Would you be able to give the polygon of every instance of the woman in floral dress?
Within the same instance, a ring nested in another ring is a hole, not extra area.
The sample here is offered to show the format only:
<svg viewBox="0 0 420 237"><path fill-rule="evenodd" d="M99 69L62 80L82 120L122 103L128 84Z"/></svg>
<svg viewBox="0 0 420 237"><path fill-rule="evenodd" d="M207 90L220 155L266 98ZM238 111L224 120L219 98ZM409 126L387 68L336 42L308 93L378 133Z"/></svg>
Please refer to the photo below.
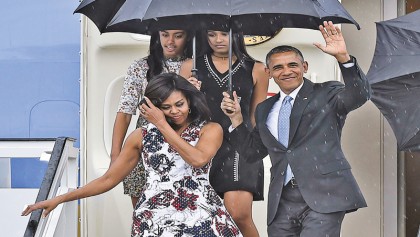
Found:
<svg viewBox="0 0 420 237"><path fill-rule="evenodd" d="M182 30L163 30L152 33L151 37L148 56L144 58L134 61L130 66L126 75L116 117L114 124L111 153L111 165L118 156L121 150L132 115L136 113L139 101L143 98L144 92L148 82L152 77L161 73L166 73L171 72L178 73L181 65L187 57L191 57L191 44L189 40L190 37L186 31ZM133 208L134 207L141 193L142 188L145 183L144 168L140 161L135 169L125 178L123 184L124 190L124 194L131 196ZM143 124L145 124L145 120L140 116L136 126L137 128Z"/></svg>
<svg viewBox="0 0 420 237"><path fill-rule="evenodd" d="M204 95L185 79L173 73L165 73L158 76L150 81L145 94L145 102L140 107L141 114L149 123L141 128L135 130L128 138L118 158L103 176L72 192L28 206L21 215L27 215L37 209L44 209L43 216L47 215L59 204L65 202L99 194L107 191L114 187L135 167L141 157L146 170L146 182L140 199L135 208L133 216L132 237L149 236L201 236L205 237L216 236L243 236L209 182L209 170L211 166L211 161L221 144L223 133L221 126L217 123L209 122L210 114ZM140 149L142 156L138 155Z"/></svg>

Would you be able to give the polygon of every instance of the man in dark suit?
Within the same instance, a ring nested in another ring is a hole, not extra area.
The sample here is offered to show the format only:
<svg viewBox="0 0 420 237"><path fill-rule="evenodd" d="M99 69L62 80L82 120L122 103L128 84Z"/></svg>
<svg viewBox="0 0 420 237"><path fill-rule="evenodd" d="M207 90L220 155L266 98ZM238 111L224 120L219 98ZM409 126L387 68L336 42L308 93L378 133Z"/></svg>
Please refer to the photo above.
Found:
<svg viewBox="0 0 420 237"><path fill-rule="evenodd" d="M268 200L268 235L272 237L276 236L327 237L340 236L341 226L345 213L364 207L366 203L351 172L351 168L343 153L341 146L341 134L347 114L365 103L370 98L370 88L364 74L358 66L355 58L349 55L340 29L331 22L324 22L320 29L327 45L313 44L322 51L335 57L339 64L345 84L337 81L331 81L323 83L313 83L302 76L308 70L308 65L299 49L289 46L280 46L273 49L266 56L267 70L280 88L280 93L259 104L256 110L256 126L251 134L243 123L239 104L235 92L233 101L226 92L220 108L231 118L232 130L228 137L243 137L244 139L232 139L232 145L250 161L264 158L268 152L272 164Z"/></svg>

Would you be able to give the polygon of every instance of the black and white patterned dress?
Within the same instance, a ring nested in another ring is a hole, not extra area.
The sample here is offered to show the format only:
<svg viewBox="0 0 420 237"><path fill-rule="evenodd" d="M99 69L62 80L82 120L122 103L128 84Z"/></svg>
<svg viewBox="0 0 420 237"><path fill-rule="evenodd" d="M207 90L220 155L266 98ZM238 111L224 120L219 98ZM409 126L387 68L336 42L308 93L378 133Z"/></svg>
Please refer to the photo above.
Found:
<svg viewBox="0 0 420 237"><path fill-rule="evenodd" d="M224 236L243 236L224 206L221 200L209 183L209 172L211 165L211 161L201 168L195 168L188 164L171 145L167 143L159 130L152 124L147 124L143 129L143 141L142 158L146 173L147 181L133 214L132 237L162 236L166 237L175 236L199 236L203 237ZM181 137L191 145L196 145L199 139L199 133L205 123L192 122L182 133Z"/></svg>
<svg viewBox="0 0 420 237"><path fill-rule="evenodd" d="M147 77L146 77L149 67L147 63L146 58L142 58L133 62L128 69L124 82L118 108L118 112L134 115L136 114L139 101L143 98L146 87L148 83ZM139 197L142 188L145 183L144 167L140 161L137 166L133 170L123 181L124 190L124 194L128 194L132 197ZM164 60L163 63L164 67L162 73L173 72L178 74L182 63L186 60L184 56L179 58L169 58ZM140 116L136 128L147 122Z"/></svg>

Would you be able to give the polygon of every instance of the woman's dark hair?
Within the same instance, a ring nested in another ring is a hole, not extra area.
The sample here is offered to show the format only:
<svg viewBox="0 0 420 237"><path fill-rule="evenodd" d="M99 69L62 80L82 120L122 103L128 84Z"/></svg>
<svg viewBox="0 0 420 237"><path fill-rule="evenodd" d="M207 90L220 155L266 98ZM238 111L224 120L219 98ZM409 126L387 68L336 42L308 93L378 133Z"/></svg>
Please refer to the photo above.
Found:
<svg viewBox="0 0 420 237"><path fill-rule="evenodd" d="M149 55L148 55L146 60L149 68L147 72L146 77L148 81L155 76L161 74L163 70L163 64L162 62L164 58L162 46L161 45L159 31L154 31L151 35L149 47ZM192 56L192 35L190 32L186 31L187 37L187 41L184 49L183 56L187 58L191 58Z"/></svg>
<svg viewBox="0 0 420 237"><path fill-rule="evenodd" d="M243 60L256 61L253 57L249 55L246 49L243 33L239 32L232 34L232 46L233 54L237 57L239 61ZM197 50L198 51L200 56L204 55L205 54L211 54L213 51L209 45L208 41L207 34L209 30L206 30L201 32L201 34L197 34L198 44L199 45L201 45L201 48Z"/></svg>
<svg viewBox="0 0 420 237"><path fill-rule="evenodd" d="M189 105L191 111L188 117L191 122L196 121L209 121L211 113L206 101L206 99L203 93L195 88L192 84L182 77L174 73L162 73L152 78L149 82L146 88L145 92L145 96L151 100L156 107L160 107L163 101L164 101L175 91L179 91L188 99Z"/></svg>

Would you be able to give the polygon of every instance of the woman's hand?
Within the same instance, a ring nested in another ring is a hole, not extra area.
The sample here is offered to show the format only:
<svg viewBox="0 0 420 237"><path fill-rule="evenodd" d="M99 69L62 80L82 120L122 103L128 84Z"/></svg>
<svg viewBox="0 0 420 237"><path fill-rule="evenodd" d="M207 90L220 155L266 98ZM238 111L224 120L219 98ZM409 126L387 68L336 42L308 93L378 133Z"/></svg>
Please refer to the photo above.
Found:
<svg viewBox="0 0 420 237"><path fill-rule="evenodd" d="M157 126L161 123L164 122L166 123L166 121L164 113L158 108L146 97L144 97L147 103L144 103L140 105L140 112L143 117L149 122Z"/></svg>
<svg viewBox="0 0 420 237"><path fill-rule="evenodd" d="M195 87L199 90L201 89L201 83L203 83L194 77L189 77L187 80Z"/></svg>
<svg viewBox="0 0 420 237"><path fill-rule="evenodd" d="M240 104L235 90L233 93L234 100L232 100L227 92L223 92L223 94L224 98L222 99L221 106L220 106L222 110L230 119L233 127L236 127L240 125L243 121Z"/></svg>
<svg viewBox="0 0 420 237"><path fill-rule="evenodd" d="M58 200L58 198L54 198L52 199L51 199L39 202L31 205L27 205L23 212L22 211L21 216L26 216L34 211L38 209L44 209L43 214L42 212L42 217L45 217L61 203Z"/></svg>

